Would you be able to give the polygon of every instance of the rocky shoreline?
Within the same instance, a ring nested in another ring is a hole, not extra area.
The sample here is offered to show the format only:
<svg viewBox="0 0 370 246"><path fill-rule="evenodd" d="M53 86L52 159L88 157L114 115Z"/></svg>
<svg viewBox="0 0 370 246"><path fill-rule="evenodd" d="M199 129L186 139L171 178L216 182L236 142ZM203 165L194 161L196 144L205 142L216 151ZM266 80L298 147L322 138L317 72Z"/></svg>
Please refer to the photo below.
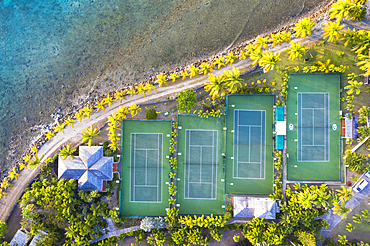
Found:
<svg viewBox="0 0 370 246"><path fill-rule="evenodd" d="M28 142L28 146L37 146L39 149L47 140L45 134L48 129L52 129L56 124L57 122L62 123L69 116L73 117L75 113L88 104L93 105L109 94L112 96L114 92L104 93L105 88L98 88L84 95L73 95L72 98L77 98L71 103L72 107L67 107L58 111L54 116L54 122L45 125L41 124L30 129L30 131L38 131L39 134ZM331 5L336 0L328 0L322 3L313 10L304 15L295 16L287 25L280 26L268 33L260 34L260 36L265 36L282 31L289 31L293 33L292 26L301 18L310 17L313 21L317 22L321 21L324 17L328 17L328 12ZM254 38L243 42L235 47L229 47L219 54L204 60L199 60L192 62L190 61L188 66L183 66L171 70L170 68L166 71L161 72L165 74L169 74L175 72L180 73L186 69L192 64L198 67L203 62L211 62L220 55L224 55L231 51L235 54L239 54L243 47L254 41ZM8 148L8 155L7 159L9 162L8 169L2 171L0 175L0 180L4 177L5 173L11 169L13 164L22 160L22 156L28 153L29 149L22 154L18 151L23 140L21 136L15 136ZM154 83L157 74L162 73L158 71L151 76L138 79L136 83L125 84L121 90L135 84L143 83ZM102 76L102 80L107 79Z"/></svg>

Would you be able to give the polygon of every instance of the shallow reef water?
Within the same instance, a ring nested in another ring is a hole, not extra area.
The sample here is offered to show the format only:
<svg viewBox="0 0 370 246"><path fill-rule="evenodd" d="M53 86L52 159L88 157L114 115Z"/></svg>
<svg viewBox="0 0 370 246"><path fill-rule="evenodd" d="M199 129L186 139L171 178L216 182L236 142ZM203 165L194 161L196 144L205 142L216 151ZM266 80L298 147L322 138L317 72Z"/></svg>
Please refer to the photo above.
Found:
<svg viewBox="0 0 370 246"><path fill-rule="evenodd" d="M310 11L325 0L46 0L1 0L0 5L0 170L5 171L22 155L31 142L46 126L54 121L52 114L56 114L59 109L69 108L90 97L93 92L95 96L122 88L126 85L145 80L149 75L210 57L232 45L236 45L255 36L288 23L292 18Z"/></svg>

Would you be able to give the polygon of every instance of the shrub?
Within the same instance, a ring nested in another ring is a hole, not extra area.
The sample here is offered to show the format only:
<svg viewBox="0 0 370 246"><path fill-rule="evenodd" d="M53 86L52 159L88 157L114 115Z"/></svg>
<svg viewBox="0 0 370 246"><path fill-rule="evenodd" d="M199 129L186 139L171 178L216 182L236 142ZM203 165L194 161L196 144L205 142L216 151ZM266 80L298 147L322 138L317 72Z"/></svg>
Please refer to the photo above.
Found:
<svg viewBox="0 0 370 246"><path fill-rule="evenodd" d="M225 212L224 219L226 221L227 221L232 218L232 213L230 212Z"/></svg>
<svg viewBox="0 0 370 246"><path fill-rule="evenodd" d="M157 119L157 113L155 109L153 108L149 109L146 113L146 119L149 120L153 120Z"/></svg>
<svg viewBox="0 0 370 246"><path fill-rule="evenodd" d="M349 180L347 183L347 186L351 186L352 184Z"/></svg>
<svg viewBox="0 0 370 246"><path fill-rule="evenodd" d="M233 207L231 203L227 203L226 206L226 211L230 212L233 211Z"/></svg>
<svg viewBox="0 0 370 246"><path fill-rule="evenodd" d="M164 218L160 217L145 217L145 218L141 220L140 228L146 232L150 232L151 230L156 229L158 230L166 227L165 221Z"/></svg>
<svg viewBox="0 0 370 246"><path fill-rule="evenodd" d="M4 234L8 232L6 223L1 221L0 222L0 239L4 237Z"/></svg>
<svg viewBox="0 0 370 246"><path fill-rule="evenodd" d="M192 109L196 101L197 101L196 96L195 90L189 89L189 88L184 91L180 91L179 93L179 97L175 99L178 103L177 108L178 110L186 112Z"/></svg>
<svg viewBox="0 0 370 246"><path fill-rule="evenodd" d="M108 141L104 141L103 143L103 147L104 151L107 149L108 149L109 142Z"/></svg>

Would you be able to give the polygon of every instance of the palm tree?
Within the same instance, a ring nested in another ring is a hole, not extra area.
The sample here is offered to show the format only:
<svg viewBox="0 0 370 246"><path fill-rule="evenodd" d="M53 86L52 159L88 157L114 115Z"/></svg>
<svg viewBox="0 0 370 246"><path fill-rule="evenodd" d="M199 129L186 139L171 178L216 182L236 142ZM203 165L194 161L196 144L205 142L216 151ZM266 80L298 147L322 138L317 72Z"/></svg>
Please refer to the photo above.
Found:
<svg viewBox="0 0 370 246"><path fill-rule="evenodd" d="M342 0L338 0L337 2L332 4L329 14L330 18L336 18L338 23L340 23L343 18L345 18L353 20L362 20L364 17L366 13L366 9L363 9L363 8L362 4L355 1Z"/></svg>
<svg viewBox="0 0 370 246"><path fill-rule="evenodd" d="M342 199L340 203L336 202L334 202L333 214L338 214L339 216L343 216L344 219L347 218L347 214L350 212L352 207L345 207L345 201L343 200Z"/></svg>
<svg viewBox="0 0 370 246"><path fill-rule="evenodd" d="M209 64L210 63L203 62L200 66L200 67L202 70L205 76L206 75L207 75L208 72L212 73L214 65L213 63Z"/></svg>
<svg viewBox="0 0 370 246"><path fill-rule="evenodd" d="M89 119L91 114L92 113L94 112L94 109L89 105L85 106L83 109L85 118L87 116Z"/></svg>
<svg viewBox="0 0 370 246"><path fill-rule="evenodd" d="M213 99L214 97L219 95L223 96L225 95L224 84L224 78L225 77L221 76L218 77L213 74L209 74L208 80L209 81L205 82L205 89L206 91L210 91L210 95L211 95Z"/></svg>
<svg viewBox="0 0 370 246"><path fill-rule="evenodd" d="M281 46L284 41L282 37L280 32L279 32L275 34L271 34L271 36L269 40L268 41L268 42L272 43L271 48L274 48L278 43Z"/></svg>
<svg viewBox="0 0 370 246"><path fill-rule="evenodd" d="M146 96L145 91L146 93L146 89L143 83L140 83L137 87L137 91L139 95L142 94L143 94L144 98ZM159 87L161 87L160 85Z"/></svg>
<svg viewBox="0 0 370 246"><path fill-rule="evenodd" d="M122 103L122 99L128 100L124 97L125 95L125 91L118 91L118 89L115 93L114 100L120 100L120 103Z"/></svg>
<svg viewBox="0 0 370 246"><path fill-rule="evenodd" d="M254 50L254 51L250 53L250 57L253 61L252 65L256 65L260 60L263 56L261 49L258 49Z"/></svg>
<svg viewBox="0 0 370 246"><path fill-rule="evenodd" d="M292 34L289 32L283 31L282 33L281 31L281 36L282 40L284 40L287 44L290 43L291 39L292 38L290 38Z"/></svg>
<svg viewBox="0 0 370 246"><path fill-rule="evenodd" d="M301 42L296 43L292 41L290 44L291 44L291 48L286 49L286 50L289 54L289 59L293 60L292 61L296 58L300 59L305 52L307 48L304 46L299 43Z"/></svg>
<svg viewBox="0 0 370 246"><path fill-rule="evenodd" d="M362 106L358 111L360 115L361 116L367 117L366 118L368 121L368 117L370 116L370 107Z"/></svg>
<svg viewBox="0 0 370 246"><path fill-rule="evenodd" d="M98 136L100 132L97 128L93 128L93 125L91 124L90 128L85 128L85 132L84 130L81 135L83 138L82 143L86 142L86 141L88 142L88 146L91 146L94 138L102 138Z"/></svg>
<svg viewBox="0 0 370 246"><path fill-rule="evenodd" d="M348 90L347 93L349 95L350 95L355 92L358 96L361 92L361 90L360 89L363 83L361 82L357 82L356 80L354 81L348 81L349 85L344 88Z"/></svg>
<svg viewBox="0 0 370 246"><path fill-rule="evenodd" d="M190 78L194 77L198 72L199 74L199 68L194 66L193 64L192 64L189 69L190 74Z"/></svg>
<svg viewBox="0 0 370 246"><path fill-rule="evenodd" d="M132 86L128 89L127 90L127 94L131 95L130 96L130 97L136 94L136 90L135 90L134 86Z"/></svg>
<svg viewBox="0 0 370 246"><path fill-rule="evenodd" d="M20 170L27 169L28 169L27 165L26 165L23 163L19 163L19 168Z"/></svg>
<svg viewBox="0 0 370 246"><path fill-rule="evenodd" d="M365 76L369 76L370 74L370 53L368 54L358 54L358 59L361 61L356 64L360 69L365 71L364 77Z"/></svg>
<svg viewBox="0 0 370 246"><path fill-rule="evenodd" d="M118 148L119 150L119 146L117 142L118 141L114 141L115 142L111 142L109 145L109 147L112 151L116 151Z"/></svg>
<svg viewBox="0 0 370 246"><path fill-rule="evenodd" d="M121 105L117 111L117 115L118 115L120 119L125 118L127 117L125 116L129 113L129 109L127 107L123 107Z"/></svg>
<svg viewBox="0 0 370 246"><path fill-rule="evenodd" d="M320 66L318 69L320 71L327 73L330 71L331 67L335 66L334 65L333 62L332 64L330 59L329 59L324 63L320 61L316 62L316 64Z"/></svg>
<svg viewBox="0 0 370 246"><path fill-rule="evenodd" d="M215 58L215 64L218 65L218 69L222 68L220 67L222 66L226 66L224 57L222 55L217 58Z"/></svg>
<svg viewBox="0 0 370 246"><path fill-rule="evenodd" d="M231 63L230 64L231 67L232 65L234 61L234 60L238 58L238 56L235 56L231 50L229 54L225 56L226 60L226 63L225 64Z"/></svg>
<svg viewBox="0 0 370 246"><path fill-rule="evenodd" d="M174 83L176 79L180 77L176 72L174 72L170 74L170 76L172 80L173 84Z"/></svg>
<svg viewBox="0 0 370 246"><path fill-rule="evenodd" d="M15 179L18 180L19 174L15 166L8 174L8 176L11 180Z"/></svg>
<svg viewBox="0 0 370 246"><path fill-rule="evenodd" d="M104 104L108 104L108 107L110 107L113 101L114 101L112 97L110 97L109 93L106 98L103 99Z"/></svg>
<svg viewBox="0 0 370 246"><path fill-rule="evenodd" d="M5 177L0 185L0 188L4 190L4 191L10 186L12 185L9 183L9 178L7 177Z"/></svg>
<svg viewBox="0 0 370 246"><path fill-rule="evenodd" d="M32 170L36 170L40 165L42 165L41 161L44 156L43 154L40 159L37 154L37 153L31 158L33 159L30 159L28 163L28 167L32 169Z"/></svg>
<svg viewBox="0 0 370 246"><path fill-rule="evenodd" d="M344 201L350 200L353 196L352 192L352 188L350 186L348 189L344 186L341 186L342 189L341 190L337 190L338 194L339 192L339 197L340 199L344 199Z"/></svg>
<svg viewBox="0 0 370 246"><path fill-rule="evenodd" d="M65 125L67 126L71 125L72 129L73 127L73 123L76 121L70 118L72 117L68 116L68 117L65 121Z"/></svg>
<svg viewBox="0 0 370 246"><path fill-rule="evenodd" d="M263 52L263 56L260 60L259 64L262 66L263 66L264 71L267 72L274 69L275 65L276 66L278 70L277 63L277 62L281 60L279 57L280 55L280 53L276 53L265 51Z"/></svg>
<svg viewBox="0 0 370 246"><path fill-rule="evenodd" d="M54 132L56 133L61 131L64 135L64 131L65 123L60 124L58 121L57 124L55 128L55 131Z"/></svg>
<svg viewBox="0 0 370 246"><path fill-rule="evenodd" d="M346 240L346 235L340 236L342 235L338 235L340 239L337 241L342 245L346 245L348 242L347 238Z"/></svg>
<svg viewBox="0 0 370 246"><path fill-rule="evenodd" d="M183 72L182 70L181 77L182 75L182 80L187 79L185 78L189 76L188 70L187 72L186 68Z"/></svg>
<svg viewBox="0 0 370 246"><path fill-rule="evenodd" d="M152 84L151 83L147 83L145 86L145 90L147 90L149 94L153 89L156 93L157 91L156 87Z"/></svg>
<svg viewBox="0 0 370 246"><path fill-rule="evenodd" d="M295 24L295 27L292 28L297 32L295 33L296 37L300 37L303 38L307 36L305 35L311 36L312 34L313 28L315 25L315 23L309 18L305 18L303 19L299 19L298 23Z"/></svg>
<svg viewBox="0 0 370 246"><path fill-rule="evenodd" d="M141 108L139 108L136 104L132 104L129 108L131 116L133 117L136 116L140 111L141 113Z"/></svg>
<svg viewBox="0 0 370 246"><path fill-rule="evenodd" d="M69 156L73 158L74 159L73 153L76 151L76 148L71 148L71 144L66 145L68 146L63 146L60 151L58 155L61 156L62 156L62 160L64 160Z"/></svg>
<svg viewBox="0 0 370 246"><path fill-rule="evenodd" d="M260 48L256 45L252 43L248 44L244 49L248 52L246 52L248 56L249 55L254 52L258 50L261 50L261 48Z"/></svg>
<svg viewBox="0 0 370 246"><path fill-rule="evenodd" d="M345 47L350 43L357 43L357 42L359 38L359 37L358 33L354 27L352 30L349 28L347 30L343 31L343 35L346 41L345 41L344 45Z"/></svg>
<svg viewBox="0 0 370 246"><path fill-rule="evenodd" d="M268 49L268 47L267 43L269 39L270 38L266 37L258 36L255 40L255 46L256 44L258 48L261 49L263 48Z"/></svg>
<svg viewBox="0 0 370 246"><path fill-rule="evenodd" d="M360 126L362 127L358 127L358 133L362 135L363 138L370 137L370 127L364 126Z"/></svg>
<svg viewBox="0 0 370 246"><path fill-rule="evenodd" d="M50 140L51 138L51 137L55 136L55 132L54 131L50 131L50 129L46 134L47 139Z"/></svg>
<svg viewBox="0 0 370 246"><path fill-rule="evenodd" d="M159 88L162 87L163 84L166 84L167 85L166 81L167 79L167 75L165 75L162 73L158 75L157 76L157 80L154 82L157 83Z"/></svg>
<svg viewBox="0 0 370 246"><path fill-rule="evenodd" d="M321 35L325 38L323 39L327 38L327 41L332 42L339 40L341 35L339 32L344 26L345 25L340 25L336 22L329 22L328 24L324 24L324 28L323 26L324 33Z"/></svg>
<svg viewBox="0 0 370 246"><path fill-rule="evenodd" d="M105 111L104 102L103 101L100 101L96 102L95 108L98 110L95 112L99 112L101 110Z"/></svg>
<svg viewBox="0 0 370 246"><path fill-rule="evenodd" d="M242 81L243 83L244 79L239 78L240 72L238 68L233 67L232 70L228 70L223 73L223 75L225 79L225 83L228 88L228 92L231 93L235 93L238 89L238 87L242 87Z"/></svg>
<svg viewBox="0 0 370 246"><path fill-rule="evenodd" d="M247 54L247 53L242 50L243 51L240 51L239 55L238 59L239 57L239 60L246 59L248 55Z"/></svg>
<svg viewBox="0 0 370 246"><path fill-rule="evenodd" d="M350 223L349 222L346 226L346 230L349 232L350 232L356 228Z"/></svg>

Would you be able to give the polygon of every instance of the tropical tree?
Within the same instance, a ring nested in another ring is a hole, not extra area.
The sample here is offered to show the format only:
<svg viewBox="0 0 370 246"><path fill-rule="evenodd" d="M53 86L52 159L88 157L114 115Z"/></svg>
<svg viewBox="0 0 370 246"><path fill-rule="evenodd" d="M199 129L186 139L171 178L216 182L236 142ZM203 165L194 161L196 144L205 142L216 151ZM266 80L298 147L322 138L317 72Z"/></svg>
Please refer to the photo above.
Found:
<svg viewBox="0 0 370 246"><path fill-rule="evenodd" d="M136 88L135 90L134 86L132 86L128 89L126 89L126 93L130 95L130 97L136 94Z"/></svg>
<svg viewBox="0 0 370 246"><path fill-rule="evenodd" d="M346 226L346 230L349 232L350 232L356 228L350 223L349 222Z"/></svg>
<svg viewBox="0 0 370 246"><path fill-rule="evenodd" d="M339 32L342 28L343 30L344 25L339 25L338 22L330 22L326 24L325 23L323 28L324 32L322 35L325 40L327 37L327 41L332 42L336 41L340 39L341 35Z"/></svg>
<svg viewBox="0 0 370 246"><path fill-rule="evenodd" d="M199 74L199 68L194 66L193 64L192 64L189 69L190 74L190 78L194 77L198 72Z"/></svg>
<svg viewBox="0 0 370 246"><path fill-rule="evenodd" d="M260 65L263 66L265 72L267 72L274 69L275 65L278 69L277 65L277 62L281 60L279 57L280 55L280 53L276 53L265 51L264 50L263 55L259 62Z"/></svg>
<svg viewBox="0 0 370 246"><path fill-rule="evenodd" d="M131 106L130 104L129 110L132 117L136 116L138 113L142 111L140 107L139 108L136 104L132 104Z"/></svg>
<svg viewBox="0 0 370 246"><path fill-rule="evenodd" d="M181 76L182 76L182 80L186 79L186 77L190 76L188 72L188 70L184 69L186 70L182 71Z"/></svg>
<svg viewBox="0 0 370 246"><path fill-rule="evenodd" d="M41 157L39 157L36 152L31 159L27 162L29 168L33 169L31 170L36 170L38 167L42 165L42 162L41 161L44 156L43 154Z"/></svg>
<svg viewBox="0 0 370 246"><path fill-rule="evenodd" d="M261 48L260 48L256 45L252 43L249 43L248 45L243 48L246 50L246 54L249 55L253 52L257 50L261 50Z"/></svg>
<svg viewBox="0 0 370 246"><path fill-rule="evenodd" d="M61 156L62 156L62 160L66 159L68 156L74 158L73 154L76 150L76 148L71 148L71 144L69 144L67 145L62 147L61 150L60 150L58 155Z"/></svg>
<svg viewBox="0 0 370 246"><path fill-rule="evenodd" d="M360 61L356 64L360 69L365 71L364 77L365 76L369 76L370 74L370 53L366 54L358 54L358 58Z"/></svg>
<svg viewBox="0 0 370 246"><path fill-rule="evenodd" d="M271 48L274 48L278 43L281 46L284 41L280 32L279 32L275 34L271 34L270 36L270 40L269 38L268 42L272 43Z"/></svg>
<svg viewBox="0 0 370 246"><path fill-rule="evenodd" d="M345 164L348 165L350 170L357 171L361 170L364 168L363 164L364 156L356 152L352 152L351 150L346 150L345 153L346 158L345 159Z"/></svg>
<svg viewBox="0 0 370 246"><path fill-rule="evenodd" d="M344 88L347 89L347 94L350 95L354 93L355 91L356 95L359 95L361 93L361 89L360 89L363 83L361 82L357 82L356 80L354 81L348 81L349 85Z"/></svg>
<svg viewBox="0 0 370 246"><path fill-rule="evenodd" d="M141 83L135 88L137 89L137 93L140 95L141 94L143 94L144 98L146 96L145 92L146 94L146 88L143 83Z"/></svg>
<svg viewBox="0 0 370 246"><path fill-rule="evenodd" d="M82 142L83 143L87 141L88 142L88 146L91 146L94 138L102 138L98 136L100 132L97 128L93 128L93 125L91 124L90 128L85 128L85 132L84 130L81 135L83 137Z"/></svg>
<svg viewBox="0 0 370 246"><path fill-rule="evenodd" d="M177 103L178 101L177 109L181 111L187 112L191 110L197 100L196 97L196 91L188 88L184 91L180 91L179 94L179 95L176 99Z"/></svg>
<svg viewBox="0 0 370 246"><path fill-rule="evenodd" d="M222 76L216 76L213 74L209 74L207 83L206 81L205 84L205 90L210 92L210 94L212 97L213 98L220 95L223 96L225 95L224 84L224 77Z"/></svg>
<svg viewBox="0 0 370 246"><path fill-rule="evenodd" d="M157 91L156 87L152 84L150 83L146 83L145 85L145 89L149 94L153 89L156 93Z"/></svg>
<svg viewBox="0 0 370 246"><path fill-rule="evenodd" d="M339 198L344 200L345 201L349 200L353 197L352 188L350 187L346 188L345 186L341 186L341 190L337 190L337 191L339 194Z"/></svg>
<svg viewBox="0 0 370 246"><path fill-rule="evenodd" d="M326 59L328 60L324 63L320 61L317 61L316 64L320 66L319 67L318 70L322 72L329 73L335 65L334 64L333 62L332 64L330 59Z"/></svg>
<svg viewBox="0 0 370 246"><path fill-rule="evenodd" d="M228 54L225 56L226 60L225 64L231 63L230 64L231 67L232 65L234 61L234 60L238 58L238 56L234 55L232 51L230 51L229 54Z"/></svg>
<svg viewBox="0 0 370 246"><path fill-rule="evenodd" d="M73 129L73 123L76 121L70 118L72 117L68 116L68 117L65 121L65 125L68 126L70 125Z"/></svg>
<svg viewBox="0 0 370 246"><path fill-rule="evenodd" d="M15 179L18 180L19 174L15 166L8 174L8 176L11 180Z"/></svg>
<svg viewBox="0 0 370 246"><path fill-rule="evenodd" d="M167 75L165 75L162 73L158 75L157 76L157 80L154 82L157 83L159 88L162 87L163 84L166 84L167 85L166 81L167 79Z"/></svg>
<svg viewBox="0 0 370 246"><path fill-rule="evenodd" d="M55 133L60 132L62 132L64 135L64 131L65 123L60 124L58 121L55 127L55 132L54 130Z"/></svg>
<svg viewBox="0 0 370 246"><path fill-rule="evenodd" d="M106 96L103 100L104 104L108 104L108 107L110 107L114 100L111 96L110 98L110 96L108 93L107 98Z"/></svg>
<svg viewBox="0 0 370 246"><path fill-rule="evenodd" d="M289 54L289 59L294 60L296 58L300 59L305 52L307 48L304 46L299 43L301 42L296 43L292 41L290 44L291 44L291 48L286 49L286 50Z"/></svg>
<svg viewBox="0 0 370 246"><path fill-rule="evenodd" d="M346 235L341 236L343 235L338 235L340 239L337 241L342 245L346 245L348 242L347 238L346 240Z"/></svg>
<svg viewBox="0 0 370 246"><path fill-rule="evenodd" d="M207 75L208 72L212 73L214 65L213 63L209 64L210 63L203 62L200 66L201 69L205 76L206 75Z"/></svg>
<svg viewBox="0 0 370 246"><path fill-rule="evenodd" d="M238 89L238 87L242 87L242 81L243 83L244 79L239 78L240 72L238 68L233 67L232 70L228 70L223 73L223 74L225 80L225 84L227 88L229 93L235 93Z"/></svg>
<svg viewBox="0 0 370 246"><path fill-rule="evenodd" d="M178 72L174 72L170 74L170 76L172 80L173 84L177 78L181 78L180 77L177 73Z"/></svg>
<svg viewBox="0 0 370 246"><path fill-rule="evenodd" d="M333 214L338 214L339 216L343 216L343 218L347 218L348 213L350 212L352 207L347 207L345 206L345 202L346 201L342 200L339 202L334 202Z"/></svg>
<svg viewBox="0 0 370 246"><path fill-rule="evenodd" d="M239 60L246 59L248 57L247 53L242 50L241 50L239 54L239 58L238 56Z"/></svg>
<svg viewBox="0 0 370 246"><path fill-rule="evenodd" d="M7 224L4 222L0 220L0 239L4 238L4 235L8 232L7 228Z"/></svg>
<svg viewBox="0 0 370 246"><path fill-rule="evenodd" d="M358 133L361 134L361 135L363 138L370 137L370 127L364 126L360 126L362 127L358 127Z"/></svg>
<svg viewBox="0 0 370 246"><path fill-rule="evenodd" d="M362 215L358 214L357 214L352 217L354 222L360 224L362 223L362 217L363 219Z"/></svg>
<svg viewBox="0 0 370 246"><path fill-rule="evenodd" d="M126 95L125 91L121 91L117 90L115 93L114 98L114 100L120 100L120 103L122 103L122 99L128 100L125 98L125 93Z"/></svg>
<svg viewBox="0 0 370 246"><path fill-rule="evenodd" d="M89 105L85 106L82 110L84 111L84 117L86 117L90 118L91 113L95 112L93 108Z"/></svg>
<svg viewBox="0 0 370 246"><path fill-rule="evenodd" d="M365 7L364 9L362 5L362 4L355 1L342 0L338 0L337 2L332 4L329 14L330 18L336 18L338 23L340 23L343 18L351 19L352 20L361 20L365 17L366 11Z"/></svg>
<svg viewBox="0 0 370 246"><path fill-rule="evenodd" d="M315 23L309 18L305 18L303 19L299 19L298 23L295 24L295 27L292 28L297 32L295 33L296 37L300 37L303 38L307 36L305 35L311 36L312 34L313 28L315 25Z"/></svg>
<svg viewBox="0 0 370 246"><path fill-rule="evenodd" d="M50 129L46 134L47 139L50 140L51 138L51 137L55 136L55 132L54 131L50 131Z"/></svg>
<svg viewBox="0 0 370 246"><path fill-rule="evenodd" d="M252 65L257 65L255 64L259 63L260 59L263 57L263 53L262 53L261 49L257 49L255 50L250 53L250 57L253 61Z"/></svg>
<svg viewBox="0 0 370 246"><path fill-rule="evenodd" d="M222 55L217 58L215 58L215 62L214 62L218 67L219 70L221 67L222 66L226 66L225 60L223 56Z"/></svg>
<svg viewBox="0 0 370 246"><path fill-rule="evenodd" d="M293 35L289 32L283 31L282 33L281 31L281 36L282 40L284 40L287 44L290 43L291 39L291 35Z"/></svg>
<svg viewBox="0 0 370 246"><path fill-rule="evenodd" d="M269 41L269 37L266 37L258 36L255 40L254 44L260 49L264 48L267 49L268 49L268 47L267 42Z"/></svg>

